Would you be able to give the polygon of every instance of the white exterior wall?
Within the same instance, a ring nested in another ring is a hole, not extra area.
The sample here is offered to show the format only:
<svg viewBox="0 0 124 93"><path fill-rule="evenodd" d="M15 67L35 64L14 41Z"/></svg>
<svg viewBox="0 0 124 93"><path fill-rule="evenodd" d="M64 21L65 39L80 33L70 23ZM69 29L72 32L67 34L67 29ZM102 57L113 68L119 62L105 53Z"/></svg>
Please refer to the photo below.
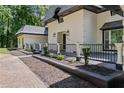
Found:
<svg viewBox="0 0 124 93"><path fill-rule="evenodd" d="M78 11L64 17L63 16L64 22L59 24L57 20L50 23L48 23L48 30L49 28L48 35L48 43L57 43L57 33L60 32L69 30L69 36L67 36L66 43L69 44L75 44L77 42L83 43L96 44L102 44L102 31L100 29L104 24L104 23L113 21L122 20L124 19L124 18L117 14L113 16L111 16L110 11L108 11L97 14L94 13L84 9L82 9ZM53 33L56 33L56 37L53 37Z"/></svg>
<svg viewBox="0 0 124 93"><path fill-rule="evenodd" d="M73 44L77 42L83 42L83 19L84 21L83 16L83 10L80 10L76 12L71 14L64 17L63 16L64 22L62 23L58 23L58 22L57 20L52 22L48 24L48 30L49 28L48 35L48 43L57 43L57 33L60 32L66 31L69 30L69 36L66 37L66 43L69 44ZM56 33L56 37L53 37L53 33Z"/></svg>
<svg viewBox="0 0 124 93"><path fill-rule="evenodd" d="M29 44L40 43L44 43L48 41L47 38L48 40L47 36L39 35L32 35L25 34L18 36L18 40L20 37L21 42L20 40L20 46L18 41L18 48L23 48L22 43L22 37L24 40L24 46L27 42Z"/></svg>
<svg viewBox="0 0 124 93"><path fill-rule="evenodd" d="M83 36L84 40L85 45L86 43L88 44L92 44L96 43L96 38L97 34L96 36L97 32L97 15L94 13L86 10L85 9L83 14L84 14L83 20L84 18L83 22L84 24L83 28L84 27L83 29L84 37Z"/></svg>

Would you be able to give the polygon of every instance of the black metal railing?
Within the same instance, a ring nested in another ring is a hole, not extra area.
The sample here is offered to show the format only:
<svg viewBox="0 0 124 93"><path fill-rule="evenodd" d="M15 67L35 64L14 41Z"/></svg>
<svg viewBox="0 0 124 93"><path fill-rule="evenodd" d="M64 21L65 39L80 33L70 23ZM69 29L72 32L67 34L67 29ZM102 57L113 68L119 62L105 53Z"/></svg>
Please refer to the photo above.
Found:
<svg viewBox="0 0 124 93"><path fill-rule="evenodd" d="M27 49L31 48L30 47L30 46L27 42L25 45L26 50Z"/></svg>
<svg viewBox="0 0 124 93"><path fill-rule="evenodd" d="M35 45L34 51L35 50L40 50L40 47L38 43L33 44Z"/></svg>
<svg viewBox="0 0 124 93"><path fill-rule="evenodd" d="M76 44L60 44L60 50L61 54L68 56L76 56Z"/></svg>
<svg viewBox="0 0 124 93"><path fill-rule="evenodd" d="M117 59L117 53L116 48L114 44L110 44L106 45L102 44L80 44L81 52L82 57L83 55L82 48L90 48L90 57L88 58L95 60L96 60L104 62L116 63Z"/></svg>
<svg viewBox="0 0 124 93"><path fill-rule="evenodd" d="M50 44L49 42L48 46L48 50L49 52L57 54L57 44Z"/></svg>

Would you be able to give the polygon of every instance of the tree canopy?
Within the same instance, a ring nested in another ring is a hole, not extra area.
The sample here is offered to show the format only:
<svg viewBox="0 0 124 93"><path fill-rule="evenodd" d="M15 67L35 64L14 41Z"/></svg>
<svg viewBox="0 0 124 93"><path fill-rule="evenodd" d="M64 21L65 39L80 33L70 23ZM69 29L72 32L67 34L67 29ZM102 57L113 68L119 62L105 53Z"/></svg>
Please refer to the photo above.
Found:
<svg viewBox="0 0 124 93"><path fill-rule="evenodd" d="M12 5L1 5L0 8L0 47L8 47L6 48L12 47L16 47L17 45L17 39L15 35L16 32L24 25L35 25L40 26L44 25L42 23L42 19L41 19L44 15L46 11L48 8L48 6L44 5L14 5L16 6Z"/></svg>

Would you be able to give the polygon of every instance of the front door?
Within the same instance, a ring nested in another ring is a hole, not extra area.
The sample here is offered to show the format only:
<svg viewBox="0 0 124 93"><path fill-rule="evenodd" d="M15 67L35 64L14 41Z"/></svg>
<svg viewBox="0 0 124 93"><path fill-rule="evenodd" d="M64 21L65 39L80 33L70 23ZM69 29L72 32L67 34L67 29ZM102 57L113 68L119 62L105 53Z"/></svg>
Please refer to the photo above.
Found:
<svg viewBox="0 0 124 93"><path fill-rule="evenodd" d="M63 34L63 48L65 51L66 47L66 34Z"/></svg>

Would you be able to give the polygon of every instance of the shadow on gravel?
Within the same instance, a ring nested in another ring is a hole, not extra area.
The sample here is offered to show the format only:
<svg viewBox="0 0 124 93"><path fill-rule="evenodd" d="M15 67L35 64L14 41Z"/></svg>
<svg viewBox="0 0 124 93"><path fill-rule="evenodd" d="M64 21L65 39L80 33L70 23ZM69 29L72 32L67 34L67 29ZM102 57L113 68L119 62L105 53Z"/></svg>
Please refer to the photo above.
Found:
<svg viewBox="0 0 124 93"><path fill-rule="evenodd" d="M78 80L74 78L76 76L71 76L65 79L55 83L49 86L51 88L95 88L95 87L91 85L90 86L88 82L86 83L85 81L85 83Z"/></svg>
<svg viewBox="0 0 124 93"><path fill-rule="evenodd" d="M11 50L10 53L11 55L18 56L24 56L27 55L17 50Z"/></svg>

